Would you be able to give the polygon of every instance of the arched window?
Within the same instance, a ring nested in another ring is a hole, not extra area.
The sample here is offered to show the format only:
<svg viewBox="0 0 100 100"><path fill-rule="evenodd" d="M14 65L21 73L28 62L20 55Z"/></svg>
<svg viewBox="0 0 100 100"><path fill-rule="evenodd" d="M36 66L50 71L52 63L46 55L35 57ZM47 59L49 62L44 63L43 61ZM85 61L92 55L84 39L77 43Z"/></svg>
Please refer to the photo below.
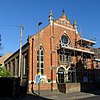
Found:
<svg viewBox="0 0 100 100"><path fill-rule="evenodd" d="M41 74L44 74L44 52L42 47L40 47L40 62ZM39 71L39 49L37 52L37 75Z"/></svg>
<svg viewBox="0 0 100 100"><path fill-rule="evenodd" d="M62 35L61 39L60 42L61 40L61 45L64 46L70 47L70 43L68 37L64 34L65 35Z"/></svg>
<svg viewBox="0 0 100 100"><path fill-rule="evenodd" d="M61 40L62 43L67 44L68 42L68 38L64 35L62 35Z"/></svg>

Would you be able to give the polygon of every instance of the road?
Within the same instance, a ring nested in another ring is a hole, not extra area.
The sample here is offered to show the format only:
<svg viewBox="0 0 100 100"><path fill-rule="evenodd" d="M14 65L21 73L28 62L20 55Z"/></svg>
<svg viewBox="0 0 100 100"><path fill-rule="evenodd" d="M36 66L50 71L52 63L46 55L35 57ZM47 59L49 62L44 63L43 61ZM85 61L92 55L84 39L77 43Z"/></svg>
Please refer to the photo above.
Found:
<svg viewBox="0 0 100 100"><path fill-rule="evenodd" d="M91 97L80 99L77 100L100 100L100 95L98 96Z"/></svg>
<svg viewBox="0 0 100 100"><path fill-rule="evenodd" d="M93 92L89 93L91 92L87 93L83 92L71 93L61 93L53 92L55 93L51 92L47 92L47 90L44 94L42 91L40 98L38 95L33 95L32 93L28 93L26 96L17 98L13 98L9 97L8 99L8 97L2 98L0 98L0 100L100 100L100 90L98 91Z"/></svg>

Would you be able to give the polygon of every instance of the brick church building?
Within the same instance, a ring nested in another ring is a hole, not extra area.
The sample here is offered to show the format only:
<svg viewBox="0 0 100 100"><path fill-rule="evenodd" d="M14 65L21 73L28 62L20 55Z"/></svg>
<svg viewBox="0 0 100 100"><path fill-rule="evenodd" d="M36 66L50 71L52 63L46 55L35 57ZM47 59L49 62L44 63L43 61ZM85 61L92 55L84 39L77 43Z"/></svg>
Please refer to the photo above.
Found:
<svg viewBox="0 0 100 100"><path fill-rule="evenodd" d="M99 67L96 67L96 63L93 50L91 52L91 48L96 42L92 40L82 37L78 31L76 21L72 24L65 14L64 10L62 13L62 16L55 20L54 20L53 16L52 11L50 11L49 18L49 24L44 28L32 36L29 36L27 42L22 48L22 57L21 62L20 73L21 83L24 83L25 78L27 81L28 87L28 91L34 90L38 90L38 86L39 78L40 76L41 90L51 90L58 89L58 84L63 83L72 83L89 82L98 81L100 80L100 76L98 72L96 72ZM16 51L16 52L12 54L9 58L5 60L5 67L6 69L11 71L13 76L18 76L19 74L19 50ZM38 27L43 23L39 22Z"/></svg>

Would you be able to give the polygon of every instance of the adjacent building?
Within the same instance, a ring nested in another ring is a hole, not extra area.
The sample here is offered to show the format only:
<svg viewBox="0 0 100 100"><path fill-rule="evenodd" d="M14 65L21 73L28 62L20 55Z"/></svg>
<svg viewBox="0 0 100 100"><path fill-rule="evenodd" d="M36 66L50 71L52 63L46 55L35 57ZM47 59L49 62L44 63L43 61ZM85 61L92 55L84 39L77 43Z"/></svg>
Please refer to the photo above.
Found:
<svg viewBox="0 0 100 100"><path fill-rule="evenodd" d="M97 68L99 71L100 67L99 66L97 67L95 63L94 51L91 51L91 49L96 42L93 40L82 37L78 31L76 21L72 24L65 14L63 10L61 17L57 18L59 19L54 20L53 16L52 11L50 11L49 20L49 24L44 28L32 36L29 36L28 39L27 43L22 47L22 55L20 71L19 70L19 50L17 51L7 59L5 61L5 65L6 69L11 71L13 74L13 76L15 76L21 77L21 83L27 82L29 91L34 90L38 90L38 80L40 76L42 78L40 79L41 85L41 90L49 90L58 89L58 84L63 83L91 82L98 81L100 80L100 76L98 72L97 74ZM38 24L38 28L40 29L42 23L40 21ZM27 81L24 80L26 79ZM20 72L20 76L19 75Z"/></svg>
<svg viewBox="0 0 100 100"><path fill-rule="evenodd" d="M4 62L7 58L11 56L13 54L10 52L0 57L0 66L3 67L4 67Z"/></svg>

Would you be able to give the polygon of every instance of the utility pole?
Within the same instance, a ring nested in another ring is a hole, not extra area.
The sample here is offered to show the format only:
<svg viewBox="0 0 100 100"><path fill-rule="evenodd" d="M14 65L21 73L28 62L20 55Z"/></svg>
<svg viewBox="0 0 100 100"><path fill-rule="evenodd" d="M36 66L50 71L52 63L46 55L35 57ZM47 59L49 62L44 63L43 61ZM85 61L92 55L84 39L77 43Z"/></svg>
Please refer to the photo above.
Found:
<svg viewBox="0 0 100 100"><path fill-rule="evenodd" d="M1 48L1 33L0 35L0 50Z"/></svg>
<svg viewBox="0 0 100 100"><path fill-rule="evenodd" d="M18 75L20 78L21 82L22 82L21 69L22 65L21 67L22 61L22 35L24 28L24 26L22 24L20 27L20 43L19 56L19 75Z"/></svg>

